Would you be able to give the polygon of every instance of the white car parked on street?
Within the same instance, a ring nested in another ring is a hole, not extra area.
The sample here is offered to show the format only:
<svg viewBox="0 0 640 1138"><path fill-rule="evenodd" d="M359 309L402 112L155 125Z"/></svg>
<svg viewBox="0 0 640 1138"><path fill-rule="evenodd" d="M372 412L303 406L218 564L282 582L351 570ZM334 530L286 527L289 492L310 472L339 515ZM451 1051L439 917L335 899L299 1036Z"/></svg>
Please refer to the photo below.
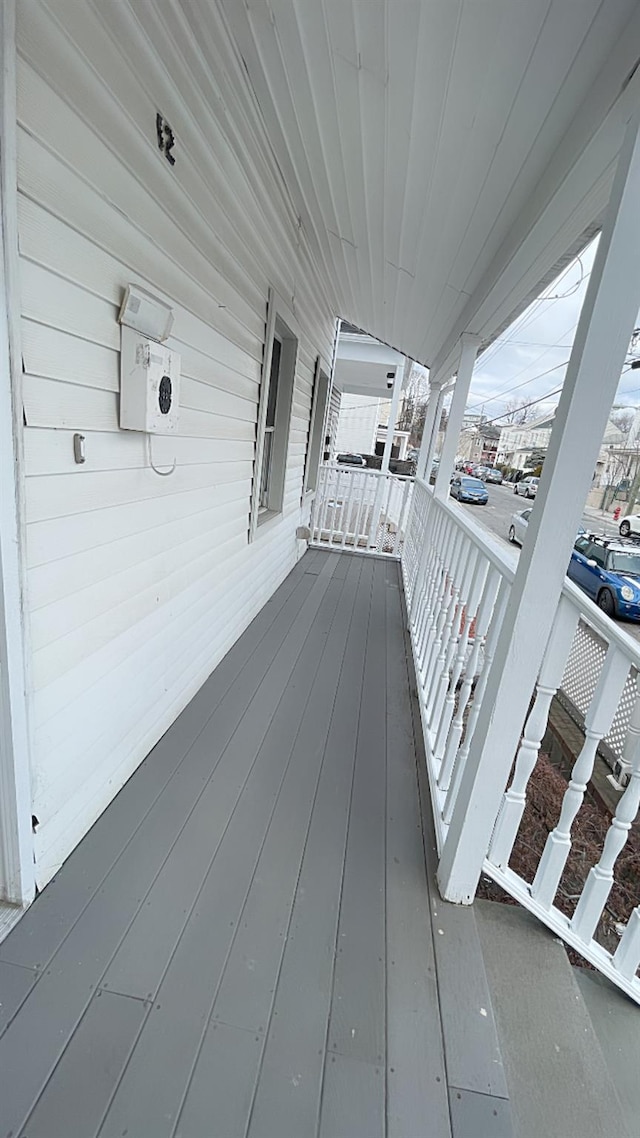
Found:
<svg viewBox="0 0 640 1138"><path fill-rule="evenodd" d="M640 534L640 514L632 514L623 518L619 526L619 532L622 537L627 537L633 534Z"/></svg>
<svg viewBox="0 0 640 1138"><path fill-rule="evenodd" d="M514 493L517 495L524 496L528 498L535 498L537 492L539 481L539 477L527 477L514 484Z"/></svg>
<svg viewBox="0 0 640 1138"><path fill-rule="evenodd" d="M514 513L511 518L508 534L510 542L522 545L526 532L529 518L532 511L532 506L527 509Z"/></svg>

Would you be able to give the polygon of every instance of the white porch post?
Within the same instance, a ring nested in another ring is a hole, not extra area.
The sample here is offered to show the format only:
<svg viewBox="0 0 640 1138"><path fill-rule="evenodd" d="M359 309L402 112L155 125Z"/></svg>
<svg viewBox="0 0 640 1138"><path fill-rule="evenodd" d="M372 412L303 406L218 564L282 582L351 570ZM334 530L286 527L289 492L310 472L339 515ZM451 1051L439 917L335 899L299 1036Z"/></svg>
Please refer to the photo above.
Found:
<svg viewBox="0 0 640 1138"><path fill-rule="evenodd" d="M437 436L436 425L439 423L447 387L448 377L445 373L430 379L430 390L427 405L425 421L417 463L416 476L421 479L428 478Z"/></svg>
<svg viewBox="0 0 640 1138"><path fill-rule="evenodd" d="M473 373L477 352L481 341L479 337L465 333L461 338L461 351L458 369L438 471L435 483L435 496L442 499L448 497L451 474L454 466L457 449Z"/></svg>
<svg viewBox="0 0 640 1138"><path fill-rule="evenodd" d="M640 304L640 222L637 209L640 198L640 110L636 111L628 124L617 167L606 218L579 323L534 508L513 585L438 870L439 889L446 899L467 904L472 901L554 618L576 532Z"/></svg>
<svg viewBox="0 0 640 1138"><path fill-rule="evenodd" d="M21 374L17 331L19 324L17 265L17 210L15 66L15 4L9 1L0 8L0 129L2 148L0 156L0 328L0 898L21 905L31 902L35 890L31 817L31 796L23 625L24 621L20 556L20 525L16 489L17 470L16 439L21 421L15 408L22 406L19 396L14 401L12 375L18 381Z"/></svg>
<svg viewBox="0 0 640 1138"><path fill-rule="evenodd" d="M393 437L396 425L400 397L404 380L405 371L408 365L410 370L411 364L405 357L396 369L393 386L389 419L381 467L381 473L387 473L389 469L389 463L392 451Z"/></svg>

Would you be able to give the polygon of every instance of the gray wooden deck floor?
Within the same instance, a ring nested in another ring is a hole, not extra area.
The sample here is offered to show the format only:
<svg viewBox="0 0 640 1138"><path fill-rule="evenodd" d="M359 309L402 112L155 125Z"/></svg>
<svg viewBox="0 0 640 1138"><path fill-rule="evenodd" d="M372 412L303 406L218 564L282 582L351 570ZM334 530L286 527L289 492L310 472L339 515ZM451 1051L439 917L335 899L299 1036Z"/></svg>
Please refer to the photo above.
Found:
<svg viewBox="0 0 640 1138"><path fill-rule="evenodd" d="M432 837L424 845L397 563L314 550L308 552L0 948L0 1135L15 1138L235 1138L496 1138L510 1134L509 1104L472 911L441 905L432 886Z"/></svg>

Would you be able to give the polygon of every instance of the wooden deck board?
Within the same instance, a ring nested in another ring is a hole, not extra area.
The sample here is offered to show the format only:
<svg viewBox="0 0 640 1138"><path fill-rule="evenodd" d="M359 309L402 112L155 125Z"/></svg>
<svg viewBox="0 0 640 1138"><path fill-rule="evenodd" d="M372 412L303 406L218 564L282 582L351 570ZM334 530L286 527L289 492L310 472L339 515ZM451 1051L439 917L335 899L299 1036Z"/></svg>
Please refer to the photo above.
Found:
<svg viewBox="0 0 640 1138"><path fill-rule="evenodd" d="M455 957L443 966L444 987L438 983L430 914L433 881L425 865L398 565L381 559L316 550L303 558L0 948L0 1132L0 1136L131 1137L201 1138L206 1132L230 1138L426 1138L464 1134L476 1112L479 1134L492 1099L469 1074L454 1083L444 1057L461 1055L459 1001L454 986L456 964L479 978L476 941L449 937Z"/></svg>

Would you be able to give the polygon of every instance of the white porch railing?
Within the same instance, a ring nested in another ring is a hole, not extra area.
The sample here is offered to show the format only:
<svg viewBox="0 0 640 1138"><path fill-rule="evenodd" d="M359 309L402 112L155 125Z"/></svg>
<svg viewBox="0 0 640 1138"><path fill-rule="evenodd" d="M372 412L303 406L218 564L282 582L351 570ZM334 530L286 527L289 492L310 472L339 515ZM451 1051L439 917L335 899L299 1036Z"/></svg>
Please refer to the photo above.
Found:
<svg viewBox="0 0 640 1138"><path fill-rule="evenodd" d="M311 544L399 557L402 551L413 486L413 478L360 468L328 464L320 467L311 521Z"/></svg>
<svg viewBox="0 0 640 1138"><path fill-rule="evenodd" d="M601 920L616 880L616 866L640 807L640 651L633 641L567 579L526 719L485 861L485 872L640 1004L640 904L615 926L616 946L611 945L611 929L605 937ZM502 550L452 503L438 501L424 482L417 482L403 559L403 571L421 715L439 850L444 842L478 716L515 569L514 555ZM588 701L584 708L584 744L573 767L555 826L547 839L531 881L526 881L510 865L527 803L529 783L539 755L552 701L565 676L574 675L587 638L602 645L589 662ZM618 738L630 778L607 832L597 864L585 865L580 890L560 910L556 902L600 742Z"/></svg>

